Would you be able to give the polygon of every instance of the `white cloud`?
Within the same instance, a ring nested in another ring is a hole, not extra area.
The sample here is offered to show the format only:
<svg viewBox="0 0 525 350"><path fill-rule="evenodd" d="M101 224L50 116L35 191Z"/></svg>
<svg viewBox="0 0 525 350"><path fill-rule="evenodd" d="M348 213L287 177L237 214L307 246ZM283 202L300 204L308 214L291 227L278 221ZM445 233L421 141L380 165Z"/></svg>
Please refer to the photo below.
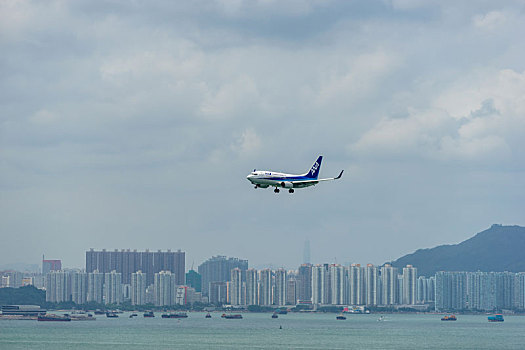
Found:
<svg viewBox="0 0 525 350"><path fill-rule="evenodd" d="M479 28L490 30L494 30L503 24L507 21L507 16L501 11L491 11L485 14L478 14L474 16L472 20L474 25Z"/></svg>
<svg viewBox="0 0 525 350"><path fill-rule="evenodd" d="M489 72L482 75L462 77L447 90L435 98L428 110L412 110L407 118L385 118L367 132L354 144L349 147L352 152L381 156L412 157L416 155L425 158L447 160L459 159L476 161L491 160L499 163L509 161L513 153L522 146L522 141L517 138L517 134L525 132L525 73L520 73L510 70L503 70L493 74Z"/></svg>

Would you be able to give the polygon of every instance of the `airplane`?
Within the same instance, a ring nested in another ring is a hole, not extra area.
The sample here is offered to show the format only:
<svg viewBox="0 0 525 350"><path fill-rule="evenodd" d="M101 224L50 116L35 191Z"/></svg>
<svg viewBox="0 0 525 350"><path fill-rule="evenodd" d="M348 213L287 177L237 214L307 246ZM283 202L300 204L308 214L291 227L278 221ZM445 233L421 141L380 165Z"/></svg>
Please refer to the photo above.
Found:
<svg viewBox="0 0 525 350"><path fill-rule="evenodd" d="M313 186L322 181L327 181L340 179L344 170L342 170L338 176L332 178L318 179L320 169L323 156L319 156L309 171L303 174L299 175L268 171L257 171L256 169L247 176L247 180L254 184L256 189L261 188L275 187L274 192L279 193L280 192L279 187L285 188L289 189L289 193L294 193L294 188L300 188Z"/></svg>

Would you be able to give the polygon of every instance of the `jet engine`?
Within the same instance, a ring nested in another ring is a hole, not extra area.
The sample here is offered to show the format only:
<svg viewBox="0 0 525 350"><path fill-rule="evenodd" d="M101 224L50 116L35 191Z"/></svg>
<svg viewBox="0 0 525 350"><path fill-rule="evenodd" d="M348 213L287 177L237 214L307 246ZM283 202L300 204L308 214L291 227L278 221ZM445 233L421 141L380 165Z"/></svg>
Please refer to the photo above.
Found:
<svg viewBox="0 0 525 350"><path fill-rule="evenodd" d="M293 188L293 183L291 182L281 182L281 186L284 188Z"/></svg>

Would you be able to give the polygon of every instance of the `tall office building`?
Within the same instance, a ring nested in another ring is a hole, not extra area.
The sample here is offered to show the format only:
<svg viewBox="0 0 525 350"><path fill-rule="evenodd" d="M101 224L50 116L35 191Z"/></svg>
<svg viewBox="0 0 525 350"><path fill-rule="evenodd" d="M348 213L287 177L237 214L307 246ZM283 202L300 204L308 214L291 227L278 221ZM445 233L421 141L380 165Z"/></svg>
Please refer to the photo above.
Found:
<svg viewBox="0 0 525 350"><path fill-rule="evenodd" d="M299 266L297 278L297 297L300 302L312 302L312 264L303 264Z"/></svg>
<svg viewBox="0 0 525 350"><path fill-rule="evenodd" d="M87 301L89 302L91 301L99 303L103 303L103 298L104 274L99 272L98 270L93 271L95 272L88 273L88 286Z"/></svg>
<svg viewBox="0 0 525 350"><path fill-rule="evenodd" d="M259 305L268 306L273 305L273 294L272 271L269 269L264 269L259 272Z"/></svg>
<svg viewBox="0 0 525 350"><path fill-rule="evenodd" d="M120 304L122 301L122 274L117 272L115 270L104 274L104 300L105 304Z"/></svg>
<svg viewBox="0 0 525 350"><path fill-rule="evenodd" d="M394 267L393 268L390 264L386 264L381 267L382 294L382 305L392 305L397 304L398 298L398 269Z"/></svg>
<svg viewBox="0 0 525 350"><path fill-rule="evenodd" d="M176 278L174 274L170 271L161 271L154 275L155 306L169 306L175 304L176 290Z"/></svg>
<svg viewBox="0 0 525 350"><path fill-rule="evenodd" d="M71 300L75 303L80 305L85 304L87 300L88 286L88 277L87 273L83 272L74 272L70 274L71 286Z"/></svg>
<svg viewBox="0 0 525 350"><path fill-rule="evenodd" d="M53 270L46 274L46 301L51 302L66 302L71 300L71 287L70 276L68 272L62 271L55 271Z"/></svg>
<svg viewBox="0 0 525 350"><path fill-rule="evenodd" d="M139 271L132 273L131 282L131 305L142 305L146 304L146 275L139 270Z"/></svg>
<svg viewBox="0 0 525 350"><path fill-rule="evenodd" d="M287 285L287 271L284 269L279 269L275 271L275 287L274 304L280 306L286 305Z"/></svg>
<svg viewBox="0 0 525 350"><path fill-rule="evenodd" d="M305 240L304 246L303 259L303 264L309 264L311 263L310 252L310 242L309 240Z"/></svg>
<svg viewBox="0 0 525 350"><path fill-rule="evenodd" d="M450 272L438 271L435 276L436 295L435 306L436 311L462 310L466 308L467 304L467 276L466 272Z"/></svg>
<svg viewBox="0 0 525 350"><path fill-rule="evenodd" d="M348 304L353 305L361 305L365 304L365 272L363 267L359 264L352 264L348 269L348 300Z"/></svg>
<svg viewBox="0 0 525 350"><path fill-rule="evenodd" d="M403 275L402 279L403 283L402 293L402 304L408 304L412 305L416 304L417 298L417 269L411 265L407 265L403 269Z"/></svg>
<svg viewBox="0 0 525 350"><path fill-rule="evenodd" d="M239 268L242 272L243 277L242 280L245 281L244 274L248 267L248 260L244 260L236 258L221 256L216 256L207 260L198 267L198 271L202 277L202 293L206 296L210 294L209 290L211 282L226 282L230 281L231 277L230 271L235 268Z"/></svg>
<svg viewBox="0 0 525 350"><path fill-rule="evenodd" d="M367 264L365 268L365 276L364 280L365 286L365 299L364 301L365 305L376 305L380 304L380 294L381 296L380 287L380 283L378 269L377 267L371 264Z"/></svg>
<svg viewBox="0 0 525 350"><path fill-rule="evenodd" d="M248 269L246 272L246 305L259 305L258 296L258 274L257 270L253 269Z"/></svg>
<svg viewBox="0 0 525 350"><path fill-rule="evenodd" d="M235 268L230 271L231 276L230 281L230 286L229 290L230 296L230 304L235 306L244 305L243 285L242 276L242 270L239 268Z"/></svg>
<svg viewBox="0 0 525 350"><path fill-rule="evenodd" d="M96 251L92 249L86 252L86 270L88 273L97 270L102 273L106 273L114 270L118 273L122 273L122 283L129 284L131 280L131 274L140 270L146 275L146 281L147 285L153 284L154 274L163 271L169 271L174 274L178 285L183 285L185 282L185 252L179 250L175 252L169 250L165 252L162 251L152 252L148 250L141 252L126 250L120 250L108 251L104 249L101 251Z"/></svg>
<svg viewBox="0 0 525 350"><path fill-rule="evenodd" d="M186 285L191 287L195 289L196 292L201 292L202 290L201 286L202 284L202 277L199 273L192 269L186 273Z"/></svg>

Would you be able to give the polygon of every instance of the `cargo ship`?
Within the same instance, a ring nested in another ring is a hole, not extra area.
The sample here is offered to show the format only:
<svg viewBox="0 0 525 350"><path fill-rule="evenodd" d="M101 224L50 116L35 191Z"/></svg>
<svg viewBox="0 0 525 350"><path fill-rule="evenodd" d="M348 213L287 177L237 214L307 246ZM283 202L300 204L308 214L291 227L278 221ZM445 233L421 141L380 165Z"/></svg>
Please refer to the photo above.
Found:
<svg viewBox="0 0 525 350"><path fill-rule="evenodd" d="M496 314L492 316L488 316L488 321L491 322L504 322L504 319L502 314Z"/></svg>
<svg viewBox="0 0 525 350"><path fill-rule="evenodd" d="M46 314L44 315L39 315L37 319L39 321L71 321L71 319L69 316L65 315L50 314Z"/></svg>
<svg viewBox="0 0 525 350"><path fill-rule="evenodd" d="M184 312L180 313L176 313L162 314L161 317L164 318L186 318L189 316Z"/></svg>
<svg viewBox="0 0 525 350"><path fill-rule="evenodd" d="M241 314L222 314L221 317L227 319L241 319L243 318Z"/></svg>
<svg viewBox="0 0 525 350"><path fill-rule="evenodd" d="M447 315L442 318L441 317L441 321L456 321L457 319L455 315L451 315L449 316Z"/></svg>

